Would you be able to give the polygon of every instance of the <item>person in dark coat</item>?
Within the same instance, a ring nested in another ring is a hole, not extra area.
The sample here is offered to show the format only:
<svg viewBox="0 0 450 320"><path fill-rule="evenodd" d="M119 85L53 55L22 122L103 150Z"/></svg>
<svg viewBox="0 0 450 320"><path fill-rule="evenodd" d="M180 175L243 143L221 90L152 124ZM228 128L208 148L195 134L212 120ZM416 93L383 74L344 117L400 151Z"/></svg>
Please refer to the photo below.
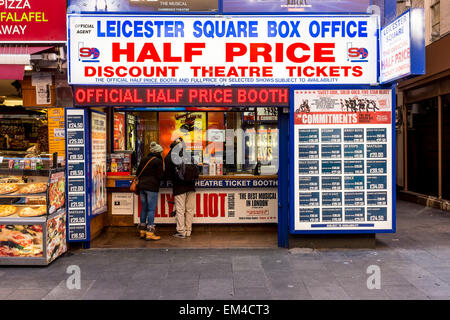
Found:
<svg viewBox="0 0 450 320"><path fill-rule="evenodd" d="M170 180L172 183L173 193L175 202L176 220L176 229L177 231L174 235L175 237L182 238L190 237L192 230L192 224L195 206L195 180L191 181L183 181L178 175L175 169L177 162L185 161L183 153L186 147L182 138L178 138L170 146L170 151L164 159L165 165L165 171L164 176L165 180Z"/></svg>
<svg viewBox="0 0 450 320"><path fill-rule="evenodd" d="M140 230L140 237L149 240L158 240L161 238L156 235L156 231L154 221L155 211L157 206L160 183L164 175L163 162L162 156L163 152L163 148L155 142L152 142L150 146L150 151L148 155L141 160L137 169L136 176L139 177L139 182L137 186L139 192L141 207L140 223L138 227Z"/></svg>

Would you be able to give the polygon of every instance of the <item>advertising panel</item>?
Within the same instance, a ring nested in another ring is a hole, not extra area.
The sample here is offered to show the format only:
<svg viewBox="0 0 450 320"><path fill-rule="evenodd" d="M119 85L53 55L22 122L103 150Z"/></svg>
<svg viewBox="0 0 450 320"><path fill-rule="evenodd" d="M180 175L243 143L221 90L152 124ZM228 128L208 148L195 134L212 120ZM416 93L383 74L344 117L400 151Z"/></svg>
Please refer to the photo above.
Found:
<svg viewBox="0 0 450 320"><path fill-rule="evenodd" d="M165 157L169 152L171 143L178 137L182 137L186 145L186 150L191 153L191 155L201 163L202 161L202 151L206 145L206 141L204 141L206 126L206 113L202 112L165 112L159 114L159 143L163 148Z"/></svg>
<svg viewBox="0 0 450 320"><path fill-rule="evenodd" d="M396 19L391 23L381 29L380 46L380 64L380 82L384 83L396 80L411 75L416 75L425 74L425 57L424 16L423 9L410 9Z"/></svg>
<svg viewBox="0 0 450 320"><path fill-rule="evenodd" d="M134 115L126 113L126 129L127 133L126 138L127 136L126 145L126 149L130 151L135 151L136 149L136 133L137 135L136 128L136 118Z"/></svg>
<svg viewBox="0 0 450 320"><path fill-rule="evenodd" d="M65 252L67 251L66 230L66 216L65 212L60 214L47 221L47 247L46 245L47 252L47 263L49 263Z"/></svg>
<svg viewBox="0 0 450 320"><path fill-rule="evenodd" d="M362 230L384 231L393 229L393 200L392 107L392 90L294 90L293 137L293 179L291 232L324 232Z"/></svg>
<svg viewBox="0 0 450 320"><path fill-rule="evenodd" d="M125 130L125 113L115 112L114 115L114 151L123 151L126 149Z"/></svg>
<svg viewBox="0 0 450 320"><path fill-rule="evenodd" d="M64 108L48 108L48 124L49 146L49 153L52 154L57 152L58 156L58 163L64 162L65 154L65 117Z"/></svg>
<svg viewBox="0 0 450 320"><path fill-rule="evenodd" d="M68 13L95 13L130 12L136 13L155 12L175 12L179 13L184 12L214 12L218 11L218 0L186 0L180 1L158 0L69 0L69 4Z"/></svg>
<svg viewBox="0 0 450 320"><path fill-rule="evenodd" d="M377 80L377 51L378 16L319 16L304 15L279 17L271 16L249 16L221 17L207 16L171 17L151 16L69 15L69 84L122 85L136 86L143 85L256 85L335 84L375 84Z"/></svg>
<svg viewBox="0 0 450 320"><path fill-rule="evenodd" d="M271 13L278 12L285 12L332 13L341 13L345 12L362 13L366 13L372 2L371 0L301 0L261 0L257 1L251 0L223 0L223 12L253 12L258 13L267 12Z"/></svg>
<svg viewBox="0 0 450 320"><path fill-rule="evenodd" d="M66 162L68 182L67 194L68 230L68 241L88 240L87 227L87 221L86 180L87 172L86 168L85 137L85 131L86 111L79 109L67 109L66 114L66 128L67 140L66 151L67 153Z"/></svg>
<svg viewBox="0 0 450 320"><path fill-rule="evenodd" d="M43 226L39 224L33 225L0 225L0 257L43 257Z"/></svg>
<svg viewBox="0 0 450 320"><path fill-rule="evenodd" d="M92 112L91 117L91 150L92 164L91 171L92 169L91 186L91 199L92 215L98 214L107 210L106 174L107 158L106 154L107 150L106 125L106 114L96 112Z"/></svg>
<svg viewBox="0 0 450 320"><path fill-rule="evenodd" d="M193 223L277 223L278 215L278 189L276 188L252 189L202 189L197 189L196 194L194 217ZM171 189L161 188L158 197L158 204L155 213L155 223L175 223L175 219L174 215L175 209L173 204L174 200ZM135 210L135 215L134 219L135 223L139 222L138 210Z"/></svg>
<svg viewBox="0 0 450 320"><path fill-rule="evenodd" d="M47 0L0 0L0 42L47 42L62 42L66 41L66 0L53 0L49 6Z"/></svg>

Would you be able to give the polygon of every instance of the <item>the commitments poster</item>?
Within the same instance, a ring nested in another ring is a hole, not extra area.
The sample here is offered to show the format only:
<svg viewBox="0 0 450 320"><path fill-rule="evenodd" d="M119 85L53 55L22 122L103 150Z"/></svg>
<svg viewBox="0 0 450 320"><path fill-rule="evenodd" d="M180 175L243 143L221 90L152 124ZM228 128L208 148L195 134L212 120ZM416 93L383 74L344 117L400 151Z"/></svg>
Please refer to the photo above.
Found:
<svg viewBox="0 0 450 320"><path fill-rule="evenodd" d="M92 112L91 122L92 132L91 131L92 139L92 149L91 153L92 157L91 177L92 177L91 185L92 215L95 215L100 213L106 211L107 207L106 177L106 167L107 163L106 158L106 152L107 148L106 141L106 115L102 113Z"/></svg>
<svg viewBox="0 0 450 320"><path fill-rule="evenodd" d="M296 90L294 101L293 164L293 177L294 191L292 200L294 213L293 231L306 231L393 230L392 166L392 109L391 90Z"/></svg>
<svg viewBox="0 0 450 320"><path fill-rule="evenodd" d="M69 3L68 13L91 12L103 12L107 13L122 12L200 12L214 12L218 11L218 0L185 0L181 1L163 0L155 0L151 1L147 0L70 0Z"/></svg>

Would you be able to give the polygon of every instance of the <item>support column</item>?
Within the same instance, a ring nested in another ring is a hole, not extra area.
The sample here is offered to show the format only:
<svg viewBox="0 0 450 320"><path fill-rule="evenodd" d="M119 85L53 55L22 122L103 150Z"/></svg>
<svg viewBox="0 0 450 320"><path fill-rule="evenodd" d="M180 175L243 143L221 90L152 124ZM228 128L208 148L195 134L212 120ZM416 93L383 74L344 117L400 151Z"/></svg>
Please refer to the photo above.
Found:
<svg viewBox="0 0 450 320"><path fill-rule="evenodd" d="M288 223L289 219L289 113L283 113L284 108L278 108L279 147L278 190L278 246L287 248L289 245L289 227Z"/></svg>

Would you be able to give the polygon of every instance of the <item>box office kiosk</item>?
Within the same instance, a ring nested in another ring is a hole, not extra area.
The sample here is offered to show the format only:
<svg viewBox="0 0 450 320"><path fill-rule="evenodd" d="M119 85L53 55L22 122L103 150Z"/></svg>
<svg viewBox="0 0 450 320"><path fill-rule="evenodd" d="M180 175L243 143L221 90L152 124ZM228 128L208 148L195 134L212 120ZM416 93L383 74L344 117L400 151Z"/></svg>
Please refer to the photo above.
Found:
<svg viewBox="0 0 450 320"><path fill-rule="evenodd" d="M150 141L156 141L163 145L171 141L173 131L184 129L185 135L200 144L193 143L190 150L201 165L203 175L197 183L196 222L211 223L215 220L227 223L274 221L278 223L279 246L288 246L288 234L309 233L364 233L395 232L395 192L393 186L393 151L394 87L389 84L379 85L379 44L380 16L364 14L332 15L290 15L182 16L146 15L70 14L68 18L69 83L73 86L75 107L72 112L86 114L96 107L108 108L109 137L113 137L106 163L106 186L110 189L108 202L119 216L137 206L135 198L126 192L132 177L135 161L141 157ZM170 185L163 185L159 197L156 223L171 223L171 204ZM258 162L267 159L269 139L271 148L278 151L276 171L268 170L274 163L258 168ZM228 150L245 160L240 166L233 167L227 162ZM243 131L227 141L227 129ZM237 149L226 150L232 141L239 141ZM81 48L91 48L90 54L80 57ZM167 31L154 33L154 25L160 25ZM241 217L237 211L245 209L248 217ZM85 231L86 237L81 241L89 241L89 231ZM207 148L211 142L217 143L214 149ZM89 214L82 227L89 226ZM129 218L128 223L137 221L137 216ZM90 132L79 127L79 134ZM85 165L75 161L72 167ZM199 132L202 139L194 139Z"/></svg>

